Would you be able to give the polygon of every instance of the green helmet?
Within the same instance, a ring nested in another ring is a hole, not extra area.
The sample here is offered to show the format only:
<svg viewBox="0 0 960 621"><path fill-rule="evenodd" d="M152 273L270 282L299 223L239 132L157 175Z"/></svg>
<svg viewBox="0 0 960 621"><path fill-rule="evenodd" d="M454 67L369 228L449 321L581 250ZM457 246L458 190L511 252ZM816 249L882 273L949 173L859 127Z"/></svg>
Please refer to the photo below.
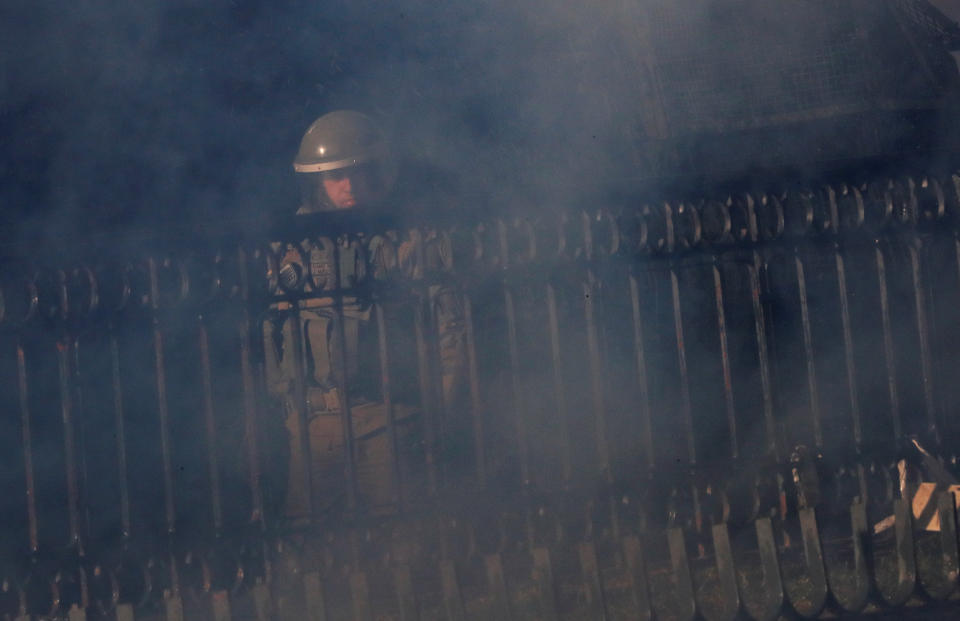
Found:
<svg viewBox="0 0 960 621"><path fill-rule="evenodd" d="M389 158L389 151L387 141L383 133L374 121L362 113L349 110L337 110L322 116L312 123L303 137L298 153L293 163L295 171L299 173L315 173L343 168L374 161L383 161Z"/></svg>

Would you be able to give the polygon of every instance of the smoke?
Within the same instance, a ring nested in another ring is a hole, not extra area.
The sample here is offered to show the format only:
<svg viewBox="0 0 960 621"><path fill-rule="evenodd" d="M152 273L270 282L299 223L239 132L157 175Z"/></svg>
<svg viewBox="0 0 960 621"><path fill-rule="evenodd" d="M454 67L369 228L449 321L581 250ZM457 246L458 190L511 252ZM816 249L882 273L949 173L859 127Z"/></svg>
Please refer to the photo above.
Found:
<svg viewBox="0 0 960 621"><path fill-rule="evenodd" d="M932 0L931 3L952 20L956 21L960 20L960 3L955 0Z"/></svg>
<svg viewBox="0 0 960 621"><path fill-rule="evenodd" d="M8 239L14 229L27 238L69 236L77 230L127 230L160 224L173 227L260 216L264 211L293 209L296 199L289 164L302 132L314 118L334 108L358 108L380 117L396 137L402 153L459 178L467 189L528 201L554 187L572 188L575 178L551 178L559 162L576 168L584 178L599 168L613 128L596 123L616 94L619 76L599 71L603 61L618 58L608 33L615 21L609 9L562 3L463 2L441 7L425 2L406 2L385 7L361 2L178 2L157 3L6 4L3 10L2 104L0 110L2 197Z"/></svg>
<svg viewBox="0 0 960 621"><path fill-rule="evenodd" d="M0 242L21 242L14 252L33 254L97 233L123 251L139 242L139 234L177 238L236 226L259 232L259 225L296 209L298 196L290 164L303 131L317 116L336 108L355 108L379 117L396 141L400 159L409 164L414 194L444 189L449 212L494 208L508 212L601 204L624 195L636 196L669 175L702 176L704 162L731 176L762 165L782 166L799 156L803 164L885 152L890 146L875 125L857 139L855 123L751 125L750 118L775 117L799 102L823 113L834 94L853 104L874 77L894 75L890 64L848 54L878 14L808 26L782 8L789 4L799 14L822 3L786 3L745 15L726 10L743 2L606 2L478 0L443 4L426 1L175 0L134 3L85 0L69 4L8 2L0 10ZM479 335L489 341L479 369L498 423L490 426L500 448L514 441L514 411L504 407L515 389L528 401L530 433L548 453L562 444L550 400L529 398L567 385L572 438L593 435L590 396L590 338L601 341L609 362L610 408L622 414L611 425L614 459L638 456L627 416L636 404L632 331L640 317L648 340L655 462L669 464L685 451L685 424L696 428L700 460L720 459L731 444L720 407L725 381L719 365L713 273L693 268L678 274L674 292L668 271L651 274L634 312L624 278L608 297L595 336L584 333L584 292L580 282L558 292L564 368L553 375L551 335L544 326L543 281L517 294L520 339L530 357L521 364L522 387L505 386L508 322L501 317L505 294L499 286L472 293ZM733 372L753 393L739 399L741 453L754 456L765 450L759 383L752 350L755 331L748 274L732 273L730 327ZM156 449L151 334L144 323L122 343L131 446ZM182 510L202 487L203 430L189 391L170 391L176 433L174 453L191 467L176 479ZM225 419L241 409L221 406L238 399L241 372L231 326L211 328L212 350L231 360L212 359L218 414ZM191 386L199 375L191 315L181 325L164 317L170 386ZM87 411L110 412L111 390L107 343L81 344L101 360L85 361ZM689 423L670 415L685 398L675 385L676 341L685 341L695 390ZM817 362L841 379L839 314L815 337L833 345ZM227 496L244 485L240 451L221 450ZM152 494L159 456L149 453L133 467L132 479ZM875 71L856 83L835 78L836 59L867 63ZM780 314L781 329L801 362L800 320ZM236 416L220 425L226 449L241 445L243 432ZM55 428L51 396L40 395L36 409ZM682 294L686 336L676 335L676 301ZM834 296L833 271L823 268L819 291ZM284 438L259 438L267 453L282 453ZM572 461L588 463L595 448L582 441ZM837 46L790 46L815 34ZM109 445L112 438L90 432L89 446ZM681 20L686 26L676 38L666 27ZM548 455L541 479L556 478ZM821 380L829 397L844 387ZM960 1L939 3L960 16ZM37 377L55 378L55 370L39 368ZM905 85L921 74L907 66ZM43 341L38 358L54 351Z"/></svg>
<svg viewBox="0 0 960 621"><path fill-rule="evenodd" d="M798 51L783 45L791 33L814 31L816 9L803 8L794 21L805 27L784 31L782 12L737 13L703 2L593 3L487 0L443 5L416 0L384 6L369 2L176 1L159 3L75 2L70 4L7 2L2 10L3 54L0 58L0 170L6 238L64 237L78 230L178 230L230 220L257 221L272 212L294 210L296 193L289 164L302 132L314 118L334 108L356 108L378 116L397 139L402 157L427 165L435 176L453 179L468 202L507 205L577 203L646 187L640 179L702 173L703 162L735 172L779 160L822 158L834 128L797 132L796 141L738 135L735 149L706 133L676 140L701 121L703 111L749 117L774 94L803 95L795 69L764 69L762 63L787 62ZM839 19L831 38L872 26L865 14ZM938 4L951 15L960 14L958 2L941 0ZM803 54L832 53L813 44ZM810 57L807 69L829 59Z"/></svg>

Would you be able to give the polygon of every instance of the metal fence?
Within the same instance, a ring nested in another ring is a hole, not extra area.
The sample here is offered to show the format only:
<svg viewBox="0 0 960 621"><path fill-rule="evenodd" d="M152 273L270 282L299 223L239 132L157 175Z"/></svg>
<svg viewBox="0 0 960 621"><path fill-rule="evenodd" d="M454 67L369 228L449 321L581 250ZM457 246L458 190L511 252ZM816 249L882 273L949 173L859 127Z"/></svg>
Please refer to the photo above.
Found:
<svg viewBox="0 0 960 621"><path fill-rule="evenodd" d="M960 176L950 173L859 179L573 211L547 211L438 226L395 226L375 218L307 218L282 234L283 241L222 239L175 250L111 253L93 248L3 267L0 348L0 452L4 530L0 614L7 618L421 619L776 618L782 614L816 617L825 611L942 610L958 587L958 535L950 483L957 468L957 346L960 342ZM339 406L315 417L303 314L321 307L338 331L352 307L361 307L356 351L334 345L333 356L357 372L339 374ZM269 330L293 325L294 373L280 393L268 387ZM288 500L295 489L308 496L306 512L293 517ZM439 291L458 309L446 324ZM334 270L310 268L325 251ZM327 446L311 437L320 419Z"/></svg>

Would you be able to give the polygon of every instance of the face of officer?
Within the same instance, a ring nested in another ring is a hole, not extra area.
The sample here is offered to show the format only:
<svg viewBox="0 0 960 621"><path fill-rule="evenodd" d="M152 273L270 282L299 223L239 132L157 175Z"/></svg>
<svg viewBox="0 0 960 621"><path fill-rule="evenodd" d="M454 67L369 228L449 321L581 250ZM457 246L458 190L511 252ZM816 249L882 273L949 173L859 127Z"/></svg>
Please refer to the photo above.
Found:
<svg viewBox="0 0 960 621"><path fill-rule="evenodd" d="M345 209L372 204L382 198L382 192L377 181L375 173L370 166L359 165L322 172L321 176L323 189L326 194L329 204L335 209Z"/></svg>

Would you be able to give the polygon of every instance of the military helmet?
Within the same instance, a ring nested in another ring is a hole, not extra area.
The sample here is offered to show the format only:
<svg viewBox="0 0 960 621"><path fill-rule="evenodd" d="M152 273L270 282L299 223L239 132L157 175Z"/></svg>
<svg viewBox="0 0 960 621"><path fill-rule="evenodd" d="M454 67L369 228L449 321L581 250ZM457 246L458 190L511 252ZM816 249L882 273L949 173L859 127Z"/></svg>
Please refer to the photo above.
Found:
<svg viewBox="0 0 960 621"><path fill-rule="evenodd" d="M388 159L389 153L387 141L383 133L374 121L362 113L349 110L337 110L324 115L314 121L303 136L299 150L293 164L295 171L299 173L313 173L334 170L368 162Z"/></svg>
<svg viewBox="0 0 960 621"><path fill-rule="evenodd" d="M300 182L302 203L297 213L309 213L337 208L324 186L324 179L338 171L349 168L356 169L360 183L354 188L360 205L369 206L380 204L391 191L397 175L397 167L391 155L388 140L378 124L369 117L359 112L348 110L337 110L322 116L312 123L303 137L300 148L293 165Z"/></svg>

